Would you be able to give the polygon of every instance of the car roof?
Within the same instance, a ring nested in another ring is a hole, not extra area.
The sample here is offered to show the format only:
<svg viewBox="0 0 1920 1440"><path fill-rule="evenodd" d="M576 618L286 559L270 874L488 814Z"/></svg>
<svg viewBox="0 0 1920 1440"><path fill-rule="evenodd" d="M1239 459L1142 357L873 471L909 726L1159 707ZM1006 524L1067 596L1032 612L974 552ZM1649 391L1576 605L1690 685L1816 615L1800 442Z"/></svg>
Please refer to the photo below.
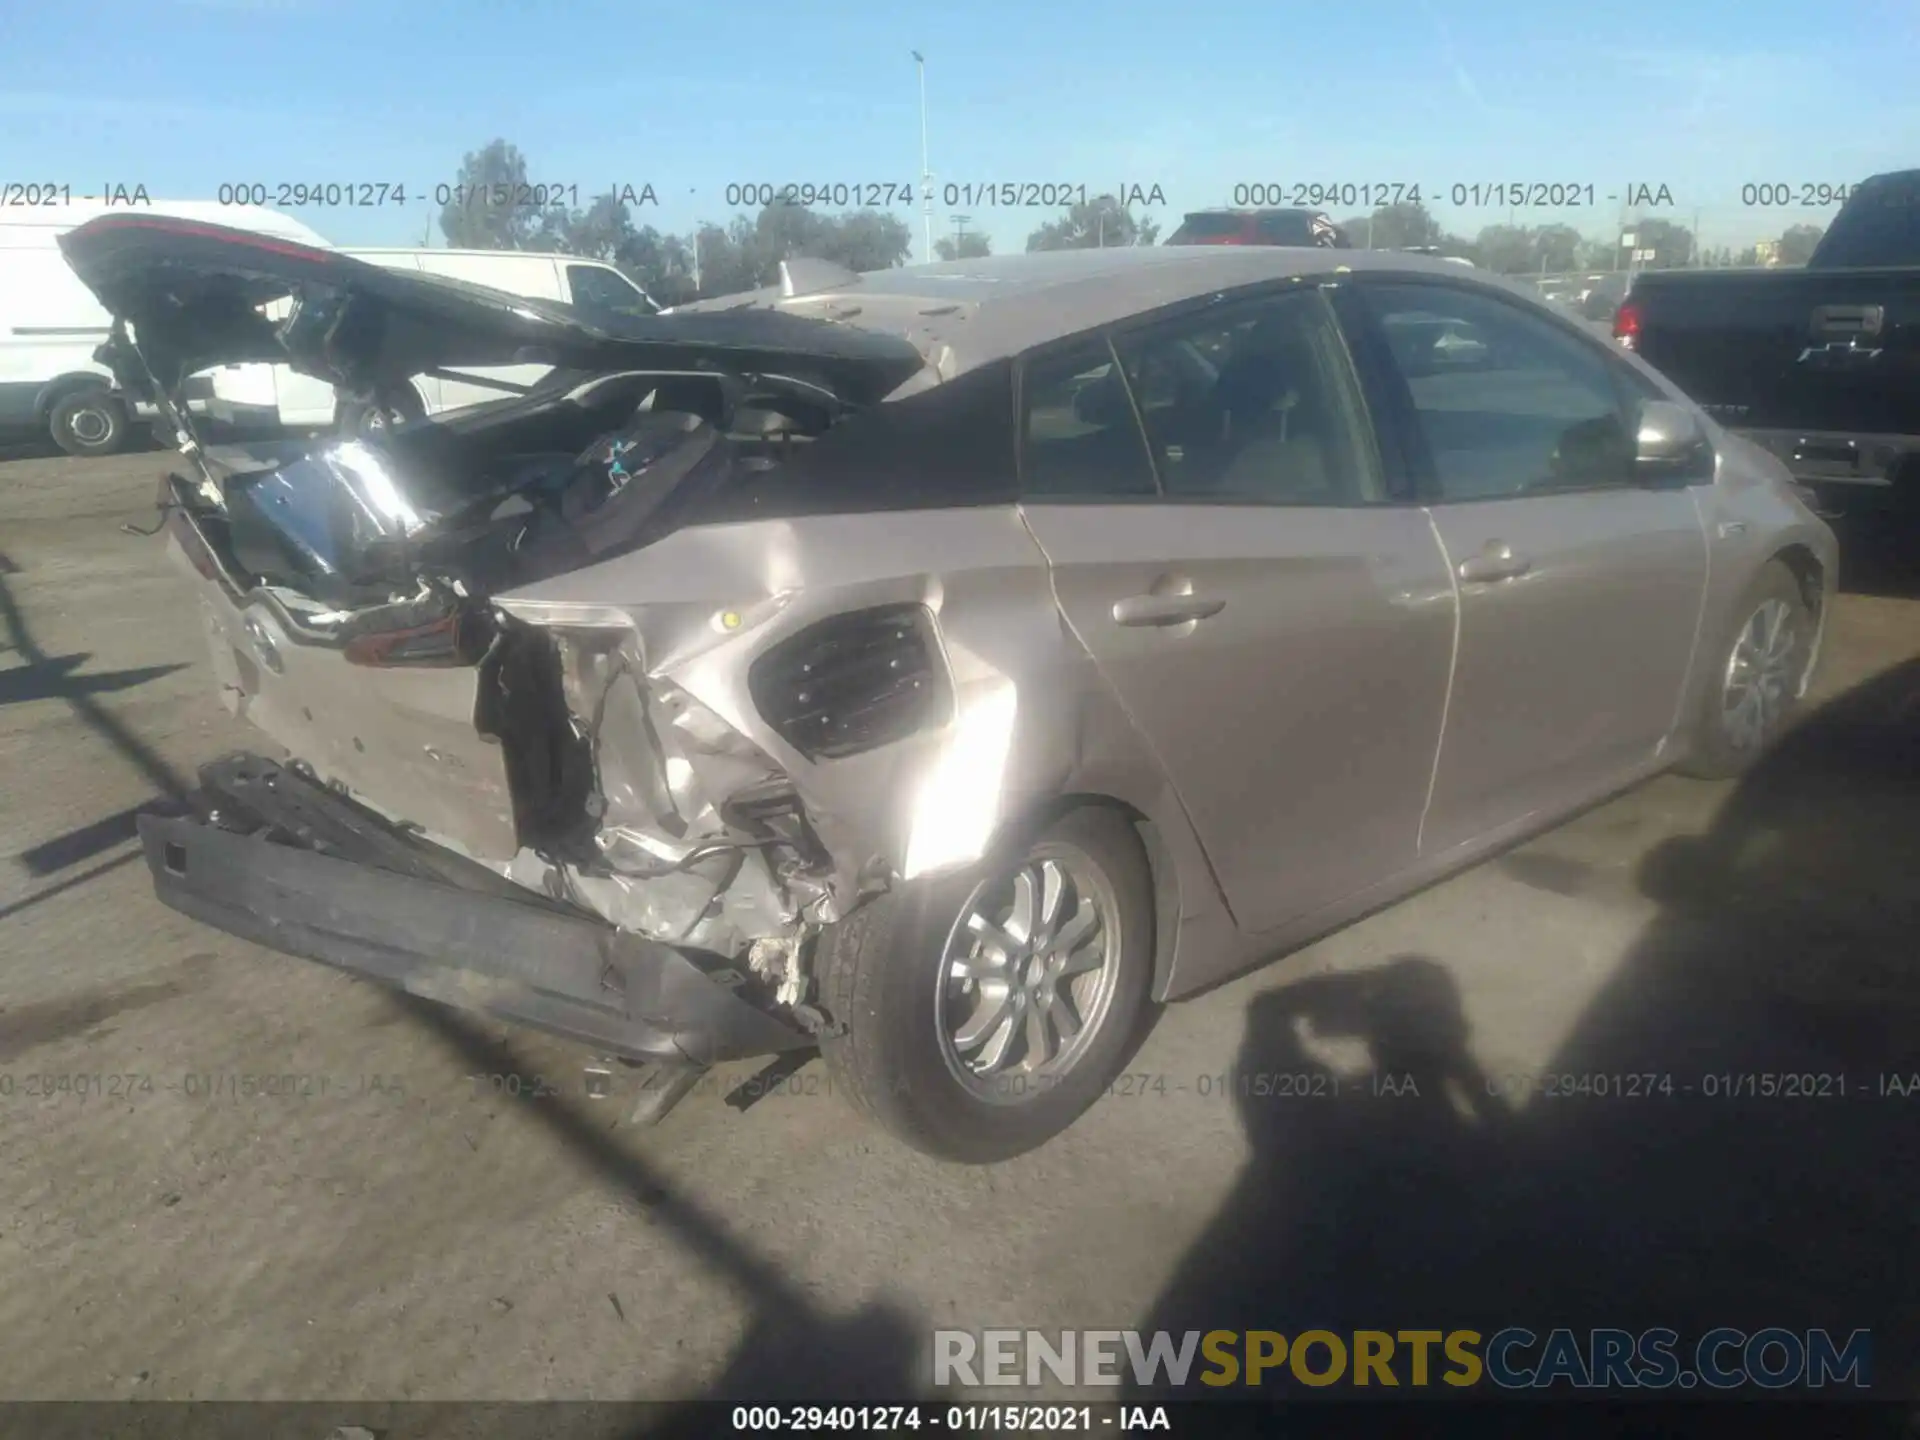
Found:
<svg viewBox="0 0 1920 1440"><path fill-rule="evenodd" d="M1441 260L1398 252L1294 247L1236 247L1168 246L1032 252L880 270L788 298L778 287L694 302L673 313L772 308L905 336L921 350L944 378L1079 333L1186 300L1265 281L1346 272L1388 272L1482 284L1520 294L1519 288Z"/></svg>

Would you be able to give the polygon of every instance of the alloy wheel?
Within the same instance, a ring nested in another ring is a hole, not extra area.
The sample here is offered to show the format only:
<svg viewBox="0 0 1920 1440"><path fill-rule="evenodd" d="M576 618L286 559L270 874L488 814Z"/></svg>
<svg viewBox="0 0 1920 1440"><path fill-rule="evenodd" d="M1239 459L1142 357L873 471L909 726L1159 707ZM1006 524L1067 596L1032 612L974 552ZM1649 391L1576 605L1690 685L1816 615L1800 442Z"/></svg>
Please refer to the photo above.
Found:
<svg viewBox="0 0 1920 1440"><path fill-rule="evenodd" d="M1737 636L1724 673L1720 715L1727 739L1736 750L1749 751L1761 746L1781 723L1794 692L1793 660L1798 638L1790 607L1780 598L1766 598L1751 615Z"/></svg>
<svg viewBox="0 0 1920 1440"><path fill-rule="evenodd" d="M936 999L936 1024L947 1068L969 1090L992 1101L1017 1102L1038 1096L1066 1075L1086 1052L1110 1008L1121 961L1117 903L1109 880L1089 858L1064 847L1050 846L1038 850L1012 871L975 886L946 940Z"/></svg>

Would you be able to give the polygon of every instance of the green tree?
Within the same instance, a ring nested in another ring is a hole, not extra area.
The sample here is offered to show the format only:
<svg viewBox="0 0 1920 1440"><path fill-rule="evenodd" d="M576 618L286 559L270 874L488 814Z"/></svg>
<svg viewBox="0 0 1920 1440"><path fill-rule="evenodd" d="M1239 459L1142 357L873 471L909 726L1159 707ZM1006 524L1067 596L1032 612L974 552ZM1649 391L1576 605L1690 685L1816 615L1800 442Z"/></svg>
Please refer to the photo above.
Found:
<svg viewBox="0 0 1920 1440"><path fill-rule="evenodd" d="M899 217L876 210L856 211L829 217L798 205L774 205L763 208L756 217L737 216L725 227L708 223L697 232L699 293L704 296L724 295L766 287L776 282L781 261L802 257L828 260L859 273L889 268L904 263L913 243L909 227ZM695 270L688 255L689 279Z"/></svg>
<svg viewBox="0 0 1920 1440"><path fill-rule="evenodd" d="M1152 246L1159 237L1159 224L1144 216L1137 217L1113 195L1103 195L1091 200L1074 204L1057 220L1045 223L1031 233L1025 246L1028 252L1084 248Z"/></svg>
<svg viewBox="0 0 1920 1440"><path fill-rule="evenodd" d="M564 252L616 263L622 248L630 245L636 234L629 207L613 193L596 198L585 210L576 210L562 217L552 227L552 247Z"/></svg>
<svg viewBox="0 0 1920 1440"><path fill-rule="evenodd" d="M837 217L824 217L808 254L836 262L859 274L893 268L906 262L912 247L912 233L906 222L896 215L876 208L847 212Z"/></svg>
<svg viewBox="0 0 1920 1440"><path fill-rule="evenodd" d="M1805 224L1790 226L1779 236L1777 253L1781 265L1805 265L1824 233L1824 227Z"/></svg>
<svg viewBox="0 0 1920 1440"><path fill-rule="evenodd" d="M1602 272L1615 270L1623 264L1623 258L1616 234L1610 234L1604 239L1583 239L1577 253L1575 268Z"/></svg>
<svg viewBox="0 0 1920 1440"><path fill-rule="evenodd" d="M1527 227L1500 224L1483 227L1474 241L1475 262L1482 268L1504 276L1537 272L1534 237Z"/></svg>
<svg viewBox="0 0 1920 1440"><path fill-rule="evenodd" d="M1376 208L1371 214L1344 222L1342 227L1352 245L1379 249L1405 249L1440 245L1445 238L1442 228L1421 201L1406 201Z"/></svg>
<svg viewBox="0 0 1920 1440"><path fill-rule="evenodd" d="M949 261L964 259L983 258L991 255L991 245L988 236L981 232L960 232L952 236L941 238L935 242L935 253L940 260Z"/></svg>
<svg viewBox="0 0 1920 1440"><path fill-rule="evenodd" d="M663 235L653 226L639 228L622 244L614 263L662 306L686 303L697 297L691 253L687 242L679 236Z"/></svg>
<svg viewBox="0 0 1920 1440"><path fill-rule="evenodd" d="M1578 268L1580 251L1584 241L1576 230L1566 224L1549 224L1538 228L1532 233L1533 269L1538 273L1564 273Z"/></svg>
<svg viewBox="0 0 1920 1440"><path fill-rule="evenodd" d="M502 249L537 249L551 244L567 219L562 211L532 209L524 203L529 198L526 160L519 148L498 137L480 149L466 154L438 221L448 245L457 248Z"/></svg>
<svg viewBox="0 0 1920 1440"><path fill-rule="evenodd" d="M1647 218L1632 223L1636 249L1653 251L1653 258L1640 262L1645 268L1656 269L1680 268L1688 265L1693 258L1694 236L1688 227L1661 218Z"/></svg>
<svg viewBox="0 0 1920 1440"><path fill-rule="evenodd" d="M696 234L699 292L703 297L731 294L757 289L770 282L772 275L762 277L758 259L759 247L754 220L744 215L734 217L726 226L710 223L701 224Z"/></svg>

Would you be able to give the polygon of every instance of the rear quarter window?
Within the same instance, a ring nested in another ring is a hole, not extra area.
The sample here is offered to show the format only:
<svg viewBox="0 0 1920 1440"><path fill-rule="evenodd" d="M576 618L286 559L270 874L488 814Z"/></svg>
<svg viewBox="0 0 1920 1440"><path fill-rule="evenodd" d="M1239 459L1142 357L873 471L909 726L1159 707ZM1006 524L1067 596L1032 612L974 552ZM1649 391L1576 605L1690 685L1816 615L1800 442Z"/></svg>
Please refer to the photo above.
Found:
<svg viewBox="0 0 1920 1440"><path fill-rule="evenodd" d="M769 467L741 471L684 522L692 524L775 518L1012 504L1017 497L1016 440L1012 362L1001 360L902 400L882 403L843 419L823 436Z"/></svg>

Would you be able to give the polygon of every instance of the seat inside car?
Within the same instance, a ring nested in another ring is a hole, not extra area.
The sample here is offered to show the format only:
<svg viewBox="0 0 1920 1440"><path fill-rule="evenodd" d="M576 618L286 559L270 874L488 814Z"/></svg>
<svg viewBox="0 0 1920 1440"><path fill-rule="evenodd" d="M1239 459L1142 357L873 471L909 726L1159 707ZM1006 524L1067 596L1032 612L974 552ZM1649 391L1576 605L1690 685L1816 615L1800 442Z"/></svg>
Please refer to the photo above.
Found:
<svg viewBox="0 0 1920 1440"><path fill-rule="evenodd" d="M1328 463L1325 443L1334 434L1320 358L1293 314L1264 317L1240 336L1216 383L1210 400L1218 421L1217 435L1193 465L1182 465L1169 479L1169 489L1226 497L1243 496L1299 504L1325 503L1338 498L1339 489Z"/></svg>

